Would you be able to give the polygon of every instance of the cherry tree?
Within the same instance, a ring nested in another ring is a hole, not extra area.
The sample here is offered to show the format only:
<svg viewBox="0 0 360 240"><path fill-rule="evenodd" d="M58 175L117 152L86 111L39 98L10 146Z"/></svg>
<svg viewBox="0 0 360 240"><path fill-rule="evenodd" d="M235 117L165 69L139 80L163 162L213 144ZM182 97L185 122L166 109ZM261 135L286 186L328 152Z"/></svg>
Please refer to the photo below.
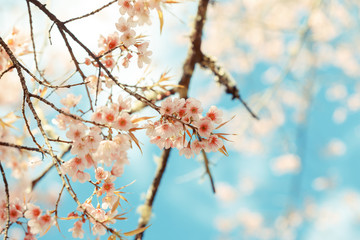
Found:
<svg viewBox="0 0 360 240"><path fill-rule="evenodd" d="M239 91L229 73L208 55L202 51L202 37L209 0L199 1L189 41L190 46L183 64L182 76L171 76L165 69L156 80L145 77L137 78L131 74L122 76L127 69L145 69L150 66L152 54L151 43L143 31L155 24L161 33L164 29L164 10L167 6L182 3L170 0L141 0L137 1L117 0L106 2L86 13L70 18L51 5L37 0L26 0L19 4L24 14L21 18L25 23L0 36L0 78L2 87L0 129L0 168L4 185L0 199L0 229L4 239L11 239L11 228L22 227L24 239L36 239L44 235L53 227L57 227L60 233L70 231L74 239L88 237L84 225L91 226L91 234L99 237L105 235L109 239L121 239L135 235L135 239L142 239L144 231L148 228L155 196L172 150L178 148L178 154L190 158L198 155L202 157L205 170L214 192L216 191L207 154L212 151L228 156L226 144L233 133L224 131L224 127L233 119L225 118L221 109L214 105L205 109L201 101L187 94L196 64L209 69L217 81L232 98L240 101L254 120L258 118L241 97ZM125 196L125 187L118 184L118 180L131 162L128 156L129 149L136 149L141 155L142 147L138 132L145 132L151 143L163 150L154 179L150 186L144 203L140 208L139 225L130 231L123 230L121 222L127 218L121 204L128 201ZM55 168L56 179L63 186L54 194L51 207L45 207L36 201L36 186ZM95 19L107 11L112 13L107 22L113 28L112 33L106 34L88 24L89 19ZM75 204L66 215L59 215L63 193L68 192ZM97 38L83 39L72 28L76 23L89 31ZM61 228L62 222L71 222L73 227L66 229ZM141 110L146 107L151 109L151 114L145 114Z"/></svg>

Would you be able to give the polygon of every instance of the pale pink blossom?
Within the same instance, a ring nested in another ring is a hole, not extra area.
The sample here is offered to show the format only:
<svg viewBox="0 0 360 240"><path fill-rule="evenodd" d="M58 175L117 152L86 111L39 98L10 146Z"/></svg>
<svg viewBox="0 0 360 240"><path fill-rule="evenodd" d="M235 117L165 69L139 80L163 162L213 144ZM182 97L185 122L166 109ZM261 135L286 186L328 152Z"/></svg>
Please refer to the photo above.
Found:
<svg viewBox="0 0 360 240"><path fill-rule="evenodd" d="M166 138L171 137L174 135L175 131L176 130L172 124L168 123L163 123L155 128L155 134L162 137L162 138Z"/></svg>
<svg viewBox="0 0 360 240"><path fill-rule="evenodd" d="M135 27L136 24L130 19L125 19L124 17L120 17L118 20L118 23L115 24L118 31L119 30L121 32L125 32L130 30L131 28Z"/></svg>
<svg viewBox="0 0 360 240"><path fill-rule="evenodd" d="M71 152L72 154L77 155L81 157L84 157L88 152L88 148L87 143L81 140L82 141L77 141L72 145Z"/></svg>
<svg viewBox="0 0 360 240"><path fill-rule="evenodd" d="M26 206L27 209L24 214L25 218L32 219L36 219L41 215L42 211L39 207L31 203L28 203Z"/></svg>
<svg viewBox="0 0 360 240"><path fill-rule="evenodd" d="M188 159L194 157L194 153L190 147L188 146L189 147L185 147L179 151L179 155L181 156L183 155Z"/></svg>
<svg viewBox="0 0 360 240"><path fill-rule="evenodd" d="M73 122L73 119L70 117L63 114L58 114L60 115L57 115L56 119L53 119L52 122L53 123L58 126L58 128L62 130L66 130L68 125ZM67 113L71 113L70 112L68 108L61 108L61 110Z"/></svg>
<svg viewBox="0 0 360 240"><path fill-rule="evenodd" d="M134 127L132 121L131 123L131 119L130 115L126 112L121 112L117 117L114 122L113 124L114 128L116 128L120 130L127 131L132 128Z"/></svg>
<svg viewBox="0 0 360 240"><path fill-rule="evenodd" d="M120 112L124 110L125 111L130 111L131 109L131 100L130 98L126 98L124 99L122 95L119 95L118 100L118 111Z"/></svg>
<svg viewBox="0 0 360 240"><path fill-rule="evenodd" d="M192 151L196 154L199 154L200 152L204 147L204 143L196 139L191 143L191 147Z"/></svg>
<svg viewBox="0 0 360 240"><path fill-rule="evenodd" d="M211 152L211 151L215 152L219 150L223 145L223 143L221 139L216 135L211 135L209 138L204 141L204 150L207 152Z"/></svg>
<svg viewBox="0 0 360 240"><path fill-rule="evenodd" d="M81 238L81 240L84 236L84 230L82 228L83 222L81 221L76 221L74 224L73 228L71 228L67 231L72 232L72 237L75 238Z"/></svg>
<svg viewBox="0 0 360 240"><path fill-rule="evenodd" d="M134 15L136 16L138 25L143 26L141 25L148 24L146 25L151 25L150 13L149 9L148 9L143 1L139 0L135 2L134 7Z"/></svg>
<svg viewBox="0 0 360 240"><path fill-rule="evenodd" d="M101 194L106 193L108 195L112 195L115 190L115 187L113 181L116 180L112 177L108 177L104 182L102 186L98 192L98 195L103 195Z"/></svg>
<svg viewBox="0 0 360 240"><path fill-rule="evenodd" d="M16 222L18 218L22 217L22 212L17 209L14 204L11 204L10 207L10 214L9 212L10 217L10 221L12 222Z"/></svg>
<svg viewBox="0 0 360 240"><path fill-rule="evenodd" d="M144 63L147 64L149 64L151 61L150 56L152 55L152 51L150 51L147 49L149 45L149 42L145 42L141 44L137 44L136 46L138 49L138 67L141 68L142 68Z"/></svg>
<svg viewBox="0 0 360 240"><path fill-rule="evenodd" d="M80 101L82 97L81 95L77 96L73 95L75 94L70 93L69 95L68 93L66 97L61 99L60 102L65 106L69 108L75 107Z"/></svg>
<svg viewBox="0 0 360 240"><path fill-rule="evenodd" d="M195 123L195 125L198 129L198 132L201 137L209 137L214 128L214 127L210 119L208 118L203 118L201 119Z"/></svg>
<svg viewBox="0 0 360 240"><path fill-rule="evenodd" d="M95 178L98 180L102 180L106 179L109 175L109 172L104 170L102 167L97 167L99 168L96 168L95 174Z"/></svg>
<svg viewBox="0 0 360 240"><path fill-rule="evenodd" d="M206 117L207 117L213 122L217 124L220 124L222 121L222 116L223 114L221 110L220 110L215 106L211 106L207 114L206 113Z"/></svg>
<svg viewBox="0 0 360 240"><path fill-rule="evenodd" d="M120 5L120 7L119 11L121 15L123 15L127 13L130 16L132 16L134 11L132 3L132 1L128 0L118 0L118 5Z"/></svg>
<svg viewBox="0 0 360 240"><path fill-rule="evenodd" d="M93 228L92 226L92 231L93 235L105 235L106 233L106 229L102 224L98 223L94 223Z"/></svg>
<svg viewBox="0 0 360 240"><path fill-rule="evenodd" d="M104 209L110 208L114 205L116 201L119 201L119 197L115 195L106 195L104 198L103 196L102 203L101 207Z"/></svg>
<svg viewBox="0 0 360 240"><path fill-rule="evenodd" d="M160 136L156 136L154 137L153 137L150 139L150 143L155 144L161 149L163 149L165 144L165 139Z"/></svg>
<svg viewBox="0 0 360 240"><path fill-rule="evenodd" d="M186 101L186 113L187 115L196 119L198 118L198 115L202 113L203 109L201 106L201 102L193 98L188 98Z"/></svg>
<svg viewBox="0 0 360 240"><path fill-rule="evenodd" d="M84 183L88 181L90 181L90 174L79 170L73 175L72 180L74 182L78 180L80 183Z"/></svg>
<svg viewBox="0 0 360 240"><path fill-rule="evenodd" d="M69 129L66 134L67 137L72 140L78 140L82 138L85 134L85 133L88 128L85 124L81 123L76 123L78 124L71 124Z"/></svg>
<svg viewBox="0 0 360 240"><path fill-rule="evenodd" d="M119 134L113 138L113 141L118 144L118 148L117 149L121 151L127 151L131 146L130 137L126 136L128 135L123 134Z"/></svg>
<svg viewBox="0 0 360 240"><path fill-rule="evenodd" d="M129 30L123 33L121 37L120 38L121 41L123 42L124 46L128 47L135 44L136 42L136 38L135 40L136 33L133 29Z"/></svg>
<svg viewBox="0 0 360 240"><path fill-rule="evenodd" d="M114 164L111 170L111 174L114 176L118 177L122 176L122 175L124 171L124 166L121 164Z"/></svg>
<svg viewBox="0 0 360 240"><path fill-rule="evenodd" d="M132 59L132 54L128 53L123 59L122 66L125 66L123 67L128 68L130 61L131 57Z"/></svg>
<svg viewBox="0 0 360 240"><path fill-rule="evenodd" d="M102 112L102 115L104 123L106 123L110 124L114 122L116 118L116 112L115 112L108 108L104 108Z"/></svg>
<svg viewBox="0 0 360 240"><path fill-rule="evenodd" d="M161 104L160 113L163 115L167 114L168 115L172 115L175 111L175 106L171 98L166 98Z"/></svg>
<svg viewBox="0 0 360 240"><path fill-rule="evenodd" d="M38 218L36 219L32 219L28 221L28 226L30 227L30 231L32 234L36 234L45 232L47 230L53 225L55 221L54 221L53 217L51 217L49 213L42 215Z"/></svg>

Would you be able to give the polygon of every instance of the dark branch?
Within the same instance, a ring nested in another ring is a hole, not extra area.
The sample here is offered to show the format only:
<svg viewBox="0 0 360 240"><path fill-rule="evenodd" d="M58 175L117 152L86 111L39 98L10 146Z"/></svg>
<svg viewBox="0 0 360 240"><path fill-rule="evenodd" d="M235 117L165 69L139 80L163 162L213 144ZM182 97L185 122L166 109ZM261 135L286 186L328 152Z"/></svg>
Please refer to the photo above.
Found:
<svg viewBox="0 0 360 240"><path fill-rule="evenodd" d="M246 109L251 115L255 119L259 120L258 116L252 111L248 105L242 98L234 80L228 72L213 59L207 56L203 55L200 64L202 67L210 69L216 77L216 81L220 84L226 88L226 93L231 94L233 99L239 99Z"/></svg>

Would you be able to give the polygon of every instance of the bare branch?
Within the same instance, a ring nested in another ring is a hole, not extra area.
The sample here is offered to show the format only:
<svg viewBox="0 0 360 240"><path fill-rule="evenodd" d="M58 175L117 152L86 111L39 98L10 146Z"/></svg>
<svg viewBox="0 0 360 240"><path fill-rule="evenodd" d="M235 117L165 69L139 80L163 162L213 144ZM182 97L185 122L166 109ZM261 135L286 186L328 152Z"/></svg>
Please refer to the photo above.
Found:
<svg viewBox="0 0 360 240"><path fill-rule="evenodd" d="M15 148L23 150L33 151L41 153L48 153L48 151L43 149L36 148L20 145L0 141L0 145L3 146Z"/></svg>
<svg viewBox="0 0 360 240"><path fill-rule="evenodd" d="M97 13L109 6L118 1L116 0L114 0L112 1L98 9L95 10L87 14L77 17L70 19L64 22L64 24L77 20L88 17Z"/></svg>
<svg viewBox="0 0 360 240"><path fill-rule="evenodd" d="M5 228L4 237L3 239L5 240L9 238L8 236L8 232L10 225L10 199L9 188L5 173L2 164L0 160L0 169L2 176L2 178L4 183L6 199L6 224Z"/></svg>
<svg viewBox="0 0 360 240"><path fill-rule="evenodd" d="M205 55L202 55L202 58L200 64L202 67L210 69L216 77L215 78L218 83L225 87L226 91L226 93L231 94L233 99L239 99L246 109L251 115L255 119L259 120L258 116L251 110L247 103L243 100L237 87L235 81L229 73L213 59Z"/></svg>
<svg viewBox="0 0 360 240"><path fill-rule="evenodd" d="M204 161L206 172L210 179L211 185L213 192L214 193L216 193L215 185L213 179L210 169L209 165L209 161L206 153L204 150L201 150L204 160Z"/></svg>

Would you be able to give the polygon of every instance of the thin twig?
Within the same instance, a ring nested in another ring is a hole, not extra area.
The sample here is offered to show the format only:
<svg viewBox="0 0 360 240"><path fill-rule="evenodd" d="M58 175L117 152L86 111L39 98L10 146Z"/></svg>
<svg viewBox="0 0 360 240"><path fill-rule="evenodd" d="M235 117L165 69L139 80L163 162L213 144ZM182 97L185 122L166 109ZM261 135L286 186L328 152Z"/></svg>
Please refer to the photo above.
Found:
<svg viewBox="0 0 360 240"><path fill-rule="evenodd" d="M97 13L109 6L118 1L116 0L114 0L112 1L98 9L95 10L89 13L78 17L72 18L68 20L64 21L64 24L77 20L87 17L88 17Z"/></svg>
<svg viewBox="0 0 360 240"><path fill-rule="evenodd" d="M8 72L12 70L14 68L16 68L12 65L9 67L4 71L0 74L0 80L3 76L4 75Z"/></svg>
<svg viewBox="0 0 360 240"><path fill-rule="evenodd" d="M15 148L23 150L34 151L42 153L48 153L48 151L44 149L35 148L21 145L14 144L12 143L4 142L0 141L0 145L3 146Z"/></svg>
<svg viewBox="0 0 360 240"><path fill-rule="evenodd" d="M216 81L220 84L226 88L226 93L231 94L233 99L239 99L246 109L251 115L255 119L259 120L258 116L251 110L247 103L243 100L237 87L235 81L229 73L213 59L205 55L202 55L202 58L200 64L202 67L210 69L216 77Z"/></svg>
<svg viewBox="0 0 360 240"><path fill-rule="evenodd" d="M54 166L54 164L52 163L47 167L46 168L37 178L36 178L32 181L31 185L31 189L34 189L38 182L45 177L46 174L50 172L50 171ZM64 151L62 151L64 152L57 157L60 159L62 159L71 149L71 145Z"/></svg>
<svg viewBox="0 0 360 240"><path fill-rule="evenodd" d="M207 175L208 175L211 183L211 188L212 186L213 193L217 193L216 192L214 181L210 170L209 164L209 160L205 151L203 150L201 150L204 160L204 163Z"/></svg>
<svg viewBox="0 0 360 240"><path fill-rule="evenodd" d="M6 202L6 223L4 236L4 240L8 239L8 232L10 225L10 196L8 183L6 177L5 172L2 165L1 160L0 162L0 169L5 188Z"/></svg>

